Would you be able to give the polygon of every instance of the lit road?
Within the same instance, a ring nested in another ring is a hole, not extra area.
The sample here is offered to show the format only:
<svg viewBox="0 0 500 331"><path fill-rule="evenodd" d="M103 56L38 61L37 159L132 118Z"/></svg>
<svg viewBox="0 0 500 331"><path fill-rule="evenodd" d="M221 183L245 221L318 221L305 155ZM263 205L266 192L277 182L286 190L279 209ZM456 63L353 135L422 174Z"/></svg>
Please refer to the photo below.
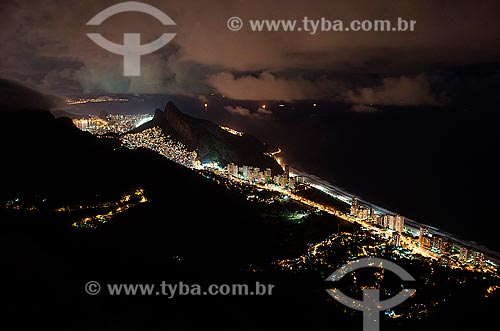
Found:
<svg viewBox="0 0 500 331"><path fill-rule="evenodd" d="M431 232L449 239L462 245L470 247L478 251L483 252L493 259L498 263L500 263L500 253L487 248L476 243L468 241L429 225L423 224L405 217L405 227L413 230L414 231L419 231L420 227L428 227ZM322 179L316 176L295 169L291 169L291 173L302 177L313 187L333 197L350 204L351 200L354 195L340 188L336 187ZM357 197L359 202L363 205L373 209L376 213L381 214L396 215L398 214L393 212ZM405 242L413 251L422 255L435 258L439 258L439 255L421 248L405 240ZM353 220L365 226L366 222L363 224L356 220ZM371 226L370 230L378 228Z"/></svg>
<svg viewBox="0 0 500 331"><path fill-rule="evenodd" d="M294 194L287 190L274 185L268 185L256 184L256 186L261 188L278 192L284 194L288 196L292 199L300 202L311 207L313 207L328 213L348 222L360 224L363 227L369 231L377 235L384 237L388 237L388 232L385 230L377 227L363 220L355 218L343 213L338 210L331 207L328 207L313 201ZM441 257L438 254L422 249L412 243L403 236L401 236L401 239L407 248L411 249L413 253L417 253L429 258L438 259Z"/></svg>

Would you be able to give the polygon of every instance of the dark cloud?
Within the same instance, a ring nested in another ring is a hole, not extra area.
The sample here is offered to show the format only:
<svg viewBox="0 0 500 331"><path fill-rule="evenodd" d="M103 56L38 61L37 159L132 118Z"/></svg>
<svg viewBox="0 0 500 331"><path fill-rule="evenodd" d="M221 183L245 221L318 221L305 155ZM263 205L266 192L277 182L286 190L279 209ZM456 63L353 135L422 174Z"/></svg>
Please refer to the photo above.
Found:
<svg viewBox="0 0 500 331"><path fill-rule="evenodd" d="M345 100L354 104L396 105L402 105L419 106L426 105L435 106L444 105L446 101L444 95L439 98L434 96L431 90L431 85L428 79L423 75L418 75L415 77L408 77L404 76L393 78L394 77L384 78L379 86L361 88L355 91L351 90L345 93Z"/></svg>
<svg viewBox="0 0 500 331"><path fill-rule="evenodd" d="M289 101L330 97L334 91L338 91L340 87L336 82L323 77L313 80L308 80L299 76L291 78L281 77L271 73L266 72L255 75L246 75L238 77L228 72L222 72L209 76L208 83L219 92L230 98L237 100L278 100Z"/></svg>
<svg viewBox="0 0 500 331"><path fill-rule="evenodd" d="M362 113L367 112L365 113L379 112L380 110L372 106L367 105L363 104L355 104L349 109L354 112L360 112Z"/></svg>
<svg viewBox="0 0 500 331"><path fill-rule="evenodd" d="M271 118L272 112L272 111L265 109L261 107L256 111L252 112L252 111L246 108L239 106L225 106L224 109L231 114L246 117L251 119L266 120Z"/></svg>
<svg viewBox="0 0 500 331"><path fill-rule="evenodd" d="M2 96L0 99L0 111L25 110L50 110L58 108L64 105L64 99L54 96L40 93L35 90L20 84L16 82L0 78L0 95Z"/></svg>
<svg viewBox="0 0 500 331"><path fill-rule="evenodd" d="M476 2L467 0L409 1L379 0L372 1L348 0L335 1L327 0L310 1L296 0L219 1L193 0L167 2L159 0L145 1L165 12L178 24L174 27L168 27L168 31L178 33L173 41L157 52L142 57L142 76L136 78L122 77L122 56L110 53L96 45L85 34L89 32L98 32L113 42L122 43L124 32L140 32L144 43L155 39L166 30L156 19L142 13L123 13L110 18L98 27L86 27L86 22L108 6L116 4L116 0L85 0L81 1L47 0L38 1L4 0L0 5L0 43L2 47L2 57L0 61L0 75L35 86L42 91L63 94L93 92L138 93L165 93L195 96L216 90L236 99L276 99L291 100L338 97L346 93L345 86L351 82L317 74L325 71L373 75L397 79L402 76L413 77L427 72L436 66L452 66L497 61L500 57L499 13L500 3L495 0ZM250 31L247 19L300 19L305 16L314 19L393 19L400 17L417 20L416 32L325 32L312 35L305 33L266 32L260 33ZM353 101L361 102L369 98L389 99L374 87L372 92L362 90L365 85L351 87ZM228 31L225 21L232 16L240 16L246 23L240 32ZM440 102L439 98L423 94L413 100L429 104ZM296 75L281 75L296 70ZM255 90L244 90L245 85Z"/></svg>

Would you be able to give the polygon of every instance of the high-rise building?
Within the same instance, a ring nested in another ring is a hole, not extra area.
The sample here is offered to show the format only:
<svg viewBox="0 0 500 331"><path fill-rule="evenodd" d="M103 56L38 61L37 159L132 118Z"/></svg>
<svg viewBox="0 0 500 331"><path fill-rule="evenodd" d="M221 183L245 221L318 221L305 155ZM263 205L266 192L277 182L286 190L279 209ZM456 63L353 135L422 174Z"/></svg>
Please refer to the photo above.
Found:
<svg viewBox="0 0 500 331"><path fill-rule="evenodd" d="M388 215L388 226L390 230L395 230L395 217L391 215Z"/></svg>
<svg viewBox="0 0 500 331"><path fill-rule="evenodd" d="M382 227L384 228L388 228L390 223L390 215L384 215L383 218L383 222Z"/></svg>
<svg viewBox="0 0 500 331"><path fill-rule="evenodd" d="M248 174L249 167L246 165L245 165L241 168L243 168L242 171L242 175L244 179L248 179L249 173Z"/></svg>
<svg viewBox="0 0 500 331"><path fill-rule="evenodd" d="M471 251L471 250L466 247L460 247L459 259L463 261L468 261L470 257Z"/></svg>
<svg viewBox="0 0 500 331"><path fill-rule="evenodd" d="M439 249L442 255L443 254L450 254L452 249L452 245L450 241L449 241L445 238L441 238L441 240L440 244Z"/></svg>
<svg viewBox="0 0 500 331"><path fill-rule="evenodd" d="M421 248L428 250L431 250L432 244L432 237L426 236L425 236L420 239L421 244Z"/></svg>
<svg viewBox="0 0 500 331"><path fill-rule="evenodd" d="M481 252L477 251L474 251L472 255L473 257L473 262L475 265L484 266L485 260L485 254Z"/></svg>
<svg viewBox="0 0 500 331"><path fill-rule="evenodd" d="M264 183L265 179L264 181L264 173L262 171L258 171L257 177L257 181L260 183Z"/></svg>
<svg viewBox="0 0 500 331"><path fill-rule="evenodd" d="M352 216L357 216L359 205L358 206L358 201L356 196L352 196L351 200L351 204L350 213Z"/></svg>
<svg viewBox="0 0 500 331"><path fill-rule="evenodd" d="M284 173L287 183L288 182L290 174L290 167L287 163L285 166Z"/></svg>
<svg viewBox="0 0 500 331"><path fill-rule="evenodd" d="M282 175L281 177L280 175L280 184L278 184L282 187L286 187L288 180L286 176Z"/></svg>
<svg viewBox="0 0 500 331"><path fill-rule="evenodd" d="M395 225L395 230L400 233L404 233L405 219L403 216L399 215L396 216Z"/></svg>
<svg viewBox="0 0 500 331"><path fill-rule="evenodd" d="M441 241L442 241L442 237L438 235L434 235L431 240L431 247L437 249L441 248L440 247Z"/></svg>
<svg viewBox="0 0 500 331"><path fill-rule="evenodd" d="M229 163L227 166L227 170L228 176L235 176L235 178L238 174L238 166L233 163Z"/></svg>
<svg viewBox="0 0 500 331"><path fill-rule="evenodd" d="M398 247L402 246L401 245L401 234L397 232L393 233L393 244Z"/></svg>
<svg viewBox="0 0 500 331"><path fill-rule="evenodd" d="M419 237L419 241L420 247L425 249L430 250L432 245L432 240L429 234L429 232L428 227L420 227Z"/></svg>
<svg viewBox="0 0 500 331"><path fill-rule="evenodd" d="M255 171L253 167L249 167L248 170L248 176L249 180L251 183L255 182L256 176Z"/></svg>
<svg viewBox="0 0 500 331"><path fill-rule="evenodd" d="M272 176L271 170L270 168L266 168L264 172L264 177L266 181L266 182L270 180Z"/></svg>

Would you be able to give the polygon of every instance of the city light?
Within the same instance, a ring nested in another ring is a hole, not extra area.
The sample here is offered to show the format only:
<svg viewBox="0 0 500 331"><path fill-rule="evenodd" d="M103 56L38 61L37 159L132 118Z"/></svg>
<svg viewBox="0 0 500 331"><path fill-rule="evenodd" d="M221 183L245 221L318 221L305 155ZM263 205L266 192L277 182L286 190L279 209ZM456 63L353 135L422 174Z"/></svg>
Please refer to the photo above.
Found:
<svg viewBox="0 0 500 331"><path fill-rule="evenodd" d="M243 136L244 133L230 128L228 127L222 126L218 126L222 129L234 135L241 136Z"/></svg>
<svg viewBox="0 0 500 331"><path fill-rule="evenodd" d="M124 194L119 201L107 202L100 205L86 206L79 206L79 210L89 210L95 209L102 210L105 212L85 217L73 223L72 226L80 228L87 228L94 229L105 223L109 222L115 216L122 213L139 204L147 203L148 199L144 194L144 189L139 188L130 193ZM69 212L76 207L67 207L59 211Z"/></svg>
<svg viewBox="0 0 500 331"><path fill-rule="evenodd" d="M74 120L75 125L81 129L99 135L111 132L120 134L119 138L123 146L130 149L148 148L173 161L194 170L207 170L215 174L224 176L231 182L255 187L261 190L276 192L288 198L320 211L330 214L347 222L359 224L366 230L394 246L403 248L412 254L435 260L441 260L451 268L460 268L476 271L495 272L497 265L482 252L469 247L435 231L434 233L418 231L418 224L399 215L395 215L384 209L358 200L351 195L313 176L290 175L290 168L277 155L281 153L281 149L265 154L278 162L285 173L273 176L270 169L261 169L247 165L228 164L227 167L221 167L216 161L202 165L197 158L197 153L189 150L181 143L164 134L160 128L154 127L135 133L128 133L133 129L151 120L152 115L108 115L105 120L94 115L84 119ZM296 192L309 188L313 188L329 196L350 206L350 212L346 213L328 205L301 196ZM245 133L221 125L220 128L234 135L241 136ZM102 222L112 215L105 214L98 217ZM19 204L13 202L8 208L19 208ZM144 202L148 200L143 197L140 202ZM85 222L94 222L93 218ZM254 194L252 199L259 199ZM123 207L114 212L122 211Z"/></svg>
<svg viewBox="0 0 500 331"><path fill-rule="evenodd" d="M148 148L175 162L191 168L197 164L197 153L193 151L188 151L186 147L181 143L167 137L163 133L161 129L157 127L152 127L154 128L147 129L138 133L126 134L121 137L122 145L130 149L143 148Z"/></svg>
<svg viewBox="0 0 500 331"><path fill-rule="evenodd" d="M114 102L128 102L129 100L125 98L115 98L107 96L100 96L102 97L89 98L69 99L65 102L69 105L78 105L92 103Z"/></svg>
<svg viewBox="0 0 500 331"><path fill-rule="evenodd" d="M114 133L121 134L126 133L152 120L153 116L149 114L125 115L116 115L108 114L105 119L98 117L100 116L90 115L80 119L73 119L73 122L80 130L89 132L95 135L103 135L109 133Z"/></svg>

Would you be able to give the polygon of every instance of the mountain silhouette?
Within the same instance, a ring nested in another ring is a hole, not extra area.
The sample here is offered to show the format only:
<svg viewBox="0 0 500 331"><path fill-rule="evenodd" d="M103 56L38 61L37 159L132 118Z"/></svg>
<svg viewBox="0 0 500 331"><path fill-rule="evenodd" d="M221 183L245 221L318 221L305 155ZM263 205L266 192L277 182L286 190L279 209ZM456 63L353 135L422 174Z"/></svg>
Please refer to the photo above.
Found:
<svg viewBox="0 0 500 331"><path fill-rule="evenodd" d="M196 151L199 159L202 163L217 162L224 167L231 162L241 166L246 165L256 167L263 169L270 168L273 174L278 174L283 172L281 166L271 157L267 153L272 152L271 147L263 143L253 136L248 134L238 135L232 134L210 121L203 119L194 118L180 111L172 102L168 102L163 112L157 109L152 120L135 129L131 132L139 132L149 128L157 126L161 128L165 135L168 135L182 143L190 150Z"/></svg>

